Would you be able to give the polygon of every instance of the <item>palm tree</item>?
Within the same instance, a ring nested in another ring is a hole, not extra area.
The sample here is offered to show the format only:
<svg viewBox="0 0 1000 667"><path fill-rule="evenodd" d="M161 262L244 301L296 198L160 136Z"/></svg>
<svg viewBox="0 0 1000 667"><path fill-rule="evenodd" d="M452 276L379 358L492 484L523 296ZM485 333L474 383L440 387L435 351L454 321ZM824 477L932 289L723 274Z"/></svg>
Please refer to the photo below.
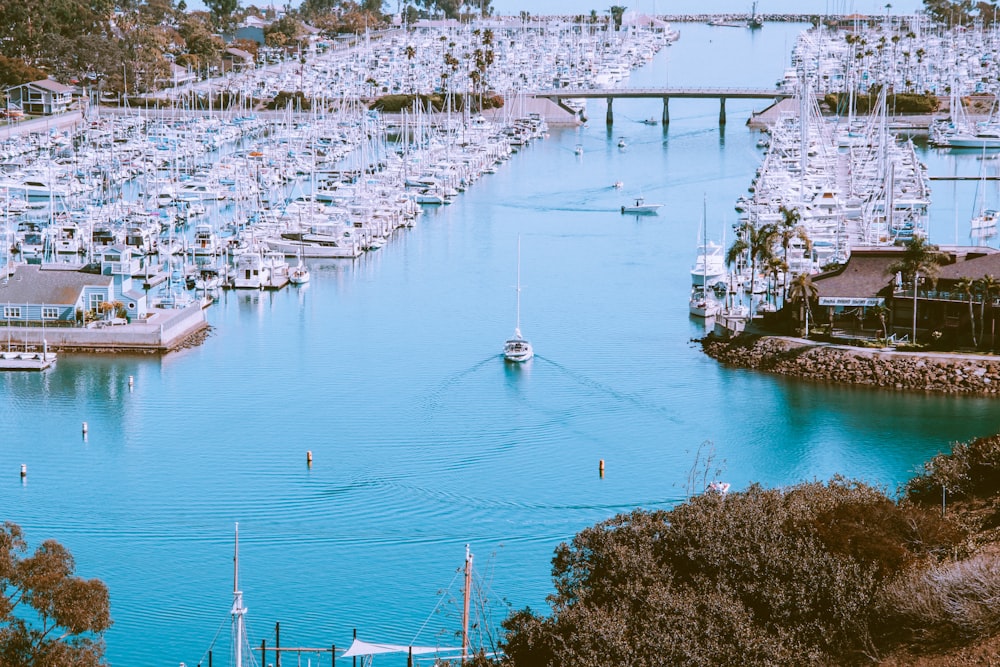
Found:
<svg viewBox="0 0 1000 667"><path fill-rule="evenodd" d="M799 224L801 220L801 214L797 208L788 208L783 205L779 208L779 213L782 217L780 224L777 229L783 251L783 261L788 267L788 253L790 245L793 239L798 238L804 243L807 253L811 252L812 244L805 227ZM783 300L788 300L788 276L787 271L783 287Z"/></svg>
<svg viewBox="0 0 1000 667"><path fill-rule="evenodd" d="M809 324L810 305L818 296L818 288L813 282L810 275L806 273L800 273L792 280L789 292L789 297L792 302L799 304L799 321L805 323L805 336L808 337L809 333Z"/></svg>
<svg viewBox="0 0 1000 667"><path fill-rule="evenodd" d="M765 259L764 266L765 273L769 278L768 295L768 299L773 295L775 309L777 309L777 296L779 276L785 276L783 282L787 284L788 264L780 257L772 255Z"/></svg>
<svg viewBox="0 0 1000 667"><path fill-rule="evenodd" d="M612 5L609 12L614 23L614 27L615 31L620 30L622 23L622 18L626 8L625 6Z"/></svg>
<svg viewBox="0 0 1000 667"><path fill-rule="evenodd" d="M935 285L941 265L945 262L946 256L940 252L938 246L929 243L925 237L915 236L904 244L905 249L900 258L889 265L886 270L889 275L901 274L904 279L912 281L913 287L913 318L912 331L913 341L916 342L917 314L917 298L918 284L921 277L928 279Z"/></svg>
<svg viewBox="0 0 1000 667"><path fill-rule="evenodd" d="M751 299L751 316L752 312L753 296L758 263L763 266L773 254L774 239L777 232L776 228L771 222L758 227L747 220L737 234L737 239L727 252L726 259L727 266L737 264L740 258L745 256L745 260L749 265L751 272L751 282L750 287Z"/></svg>
<svg viewBox="0 0 1000 667"><path fill-rule="evenodd" d="M968 304L970 320L970 326L972 335L973 347L977 347L976 325L973 304L973 300L974 292L977 287L976 283L967 278L963 278L955 283L953 290L965 296L968 300Z"/></svg>
<svg viewBox="0 0 1000 667"><path fill-rule="evenodd" d="M879 304L872 307L871 311L879 321L882 329L883 339L888 339L888 336L886 323L886 319L888 312L887 308L883 305Z"/></svg>
<svg viewBox="0 0 1000 667"><path fill-rule="evenodd" d="M1000 292L1000 281L988 274L975 281L978 287L982 297L980 317L980 339L984 338L985 334L984 330L985 326L985 311L986 303L989 302L991 319L991 342L990 346L992 350L995 338L995 325L993 309L993 300Z"/></svg>

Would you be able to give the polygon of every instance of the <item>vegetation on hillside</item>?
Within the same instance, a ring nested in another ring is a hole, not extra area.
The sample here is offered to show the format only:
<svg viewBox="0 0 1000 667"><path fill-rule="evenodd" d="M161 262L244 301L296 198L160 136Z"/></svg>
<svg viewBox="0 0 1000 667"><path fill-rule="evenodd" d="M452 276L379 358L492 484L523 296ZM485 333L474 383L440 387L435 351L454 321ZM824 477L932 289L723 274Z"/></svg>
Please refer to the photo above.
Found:
<svg viewBox="0 0 1000 667"><path fill-rule="evenodd" d="M570 543L559 545L552 563L555 593L549 597L552 613L546 617L526 608L505 620L505 664L521 667L627 664L636 667L670 664L713 665L738 657L738 664L810 665L819 664L871 664L902 650L914 655L972 643L1000 633L1000 611L993 602L1000 593L1000 556L982 545L993 544L1000 531L1000 435L961 445L929 461L923 474L908 482L899 501L864 483L838 478L777 489L754 486L740 493L705 492L668 511L632 511L581 531ZM942 485L948 490L947 512L942 514Z"/></svg>
<svg viewBox="0 0 1000 667"><path fill-rule="evenodd" d="M926 114L935 112L940 107L940 101L936 95L929 93L889 93L886 99L886 106L890 113L898 114L903 113L919 113ZM867 94L854 96L854 112L864 114L872 112L875 108L878 98L878 91L872 91ZM823 100L831 111L847 114L850 96L846 93L827 93Z"/></svg>
<svg viewBox="0 0 1000 667"><path fill-rule="evenodd" d="M455 94L448 96L436 93L429 95L386 95L378 98L370 103L369 108L389 113L397 113L401 111L413 111L415 101L417 106L420 110L435 112L446 111L450 100L452 110L463 111L468 102L473 113L488 109L502 108L505 100L499 95L471 95Z"/></svg>

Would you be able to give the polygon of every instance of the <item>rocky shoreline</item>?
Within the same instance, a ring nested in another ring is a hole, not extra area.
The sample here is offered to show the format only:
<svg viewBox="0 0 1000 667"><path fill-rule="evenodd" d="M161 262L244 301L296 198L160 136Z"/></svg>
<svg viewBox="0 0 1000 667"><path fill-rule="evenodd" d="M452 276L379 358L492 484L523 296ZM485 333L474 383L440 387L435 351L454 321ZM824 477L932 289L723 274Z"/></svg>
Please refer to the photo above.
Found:
<svg viewBox="0 0 1000 667"><path fill-rule="evenodd" d="M873 386L892 390L977 395L991 395L1000 392L1000 357L968 354L924 352L900 352L890 349L863 348L821 343L801 339L753 334L745 334L726 340L710 335L699 341L708 356L730 367L743 368L819 382Z"/></svg>

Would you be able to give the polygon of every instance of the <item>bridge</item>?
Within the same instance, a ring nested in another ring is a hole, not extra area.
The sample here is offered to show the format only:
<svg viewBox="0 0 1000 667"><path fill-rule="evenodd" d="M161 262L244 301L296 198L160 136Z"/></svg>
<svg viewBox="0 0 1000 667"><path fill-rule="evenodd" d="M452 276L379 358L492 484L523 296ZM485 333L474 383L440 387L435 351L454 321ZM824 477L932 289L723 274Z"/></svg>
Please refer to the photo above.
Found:
<svg viewBox="0 0 1000 667"><path fill-rule="evenodd" d="M607 125L613 125L613 101L617 98L658 98L663 100L662 124L669 125L669 98L716 98L720 100L719 124L724 126L726 122L725 103L727 98L738 99L759 99L778 100L793 97L794 93L776 88L711 88L689 87L665 87L660 88L575 89L571 88L527 92L526 95L537 98L549 99L565 110L575 115L577 111L564 103L565 99L585 99L602 98L607 100Z"/></svg>

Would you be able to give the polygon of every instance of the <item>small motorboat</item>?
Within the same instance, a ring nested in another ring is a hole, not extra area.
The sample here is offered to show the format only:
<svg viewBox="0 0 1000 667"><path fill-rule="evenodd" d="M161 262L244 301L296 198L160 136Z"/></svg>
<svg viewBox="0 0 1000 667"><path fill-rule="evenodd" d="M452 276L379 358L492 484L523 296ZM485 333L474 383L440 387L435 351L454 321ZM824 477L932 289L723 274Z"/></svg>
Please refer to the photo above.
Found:
<svg viewBox="0 0 1000 667"><path fill-rule="evenodd" d="M621 206L621 214L658 214L658 209L662 207L662 204L646 203L642 197L635 199L634 204Z"/></svg>

